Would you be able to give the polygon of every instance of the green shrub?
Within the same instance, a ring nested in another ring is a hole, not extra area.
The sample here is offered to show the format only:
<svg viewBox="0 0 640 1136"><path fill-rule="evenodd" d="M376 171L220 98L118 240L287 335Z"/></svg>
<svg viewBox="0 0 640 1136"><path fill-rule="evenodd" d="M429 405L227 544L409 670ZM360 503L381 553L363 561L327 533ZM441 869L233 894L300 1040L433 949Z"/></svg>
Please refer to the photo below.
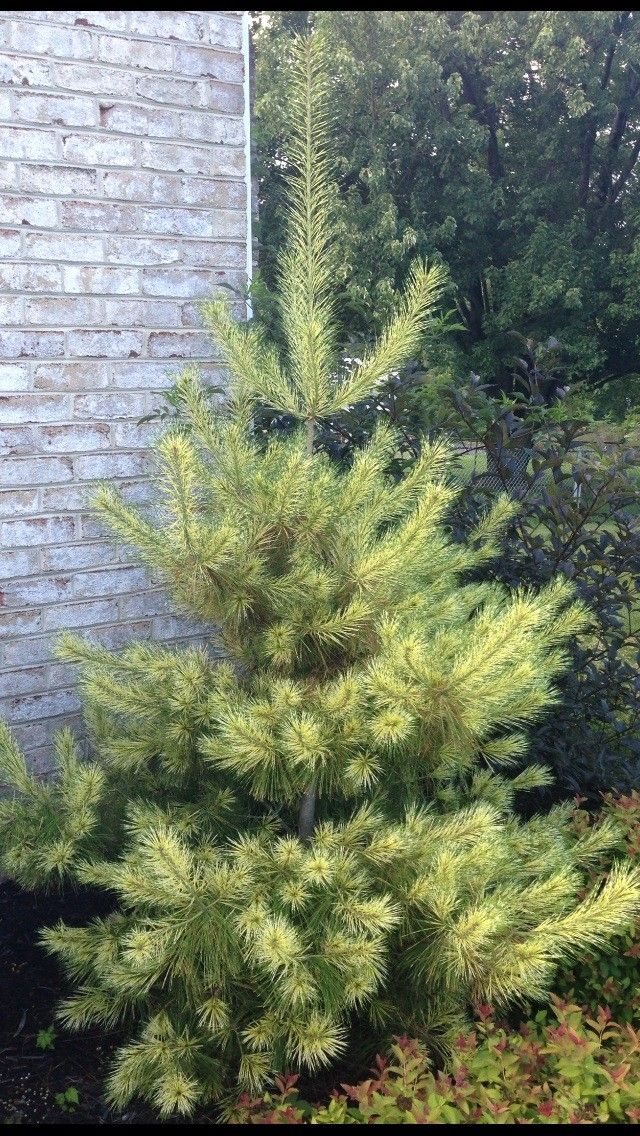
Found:
<svg viewBox="0 0 640 1136"><path fill-rule="evenodd" d="M279 1078L276 1091L253 1099L244 1094L229 1115L230 1123L255 1124L399 1124L620 1123L640 1122L640 1035L629 1026L616 1025L607 1010L600 1010L595 1019L584 1017L578 1007L555 998L552 1017L544 1010L517 1032L498 1025L486 1007L473 1032L458 1037L454 1054L445 1071L434 1072L423 1045L406 1037L396 1038L388 1061L379 1057L371 1077L354 1086L341 1085L343 1092L334 1091L328 1104L312 1105L300 1099L295 1076Z"/></svg>

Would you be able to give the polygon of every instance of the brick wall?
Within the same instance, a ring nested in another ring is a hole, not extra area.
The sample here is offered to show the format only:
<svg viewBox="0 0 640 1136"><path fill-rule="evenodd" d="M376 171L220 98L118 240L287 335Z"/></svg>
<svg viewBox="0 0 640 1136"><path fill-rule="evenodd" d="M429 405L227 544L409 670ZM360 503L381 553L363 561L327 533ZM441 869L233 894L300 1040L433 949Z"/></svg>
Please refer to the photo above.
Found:
<svg viewBox="0 0 640 1136"><path fill-rule="evenodd" d="M128 552L111 547L86 505L93 478L119 479L129 500L149 500L147 443L156 427L135 425L160 399L151 392L167 386L181 359L200 360L206 377L217 378L212 343L199 329L198 301L224 282L242 288L246 281L246 208L242 18L240 12L0 12L0 714L10 722L36 768L47 769L51 732L63 722L77 723L78 703L69 669L51 659L51 640L61 627L85 630L113 647L136 635L176 640L193 630L175 615Z"/></svg>

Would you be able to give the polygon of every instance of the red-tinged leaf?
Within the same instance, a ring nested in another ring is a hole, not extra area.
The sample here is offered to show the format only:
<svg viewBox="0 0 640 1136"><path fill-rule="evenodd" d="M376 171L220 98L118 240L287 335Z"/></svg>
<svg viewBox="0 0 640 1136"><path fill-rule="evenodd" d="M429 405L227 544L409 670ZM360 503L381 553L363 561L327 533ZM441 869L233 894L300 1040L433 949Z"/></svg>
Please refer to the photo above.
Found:
<svg viewBox="0 0 640 1136"><path fill-rule="evenodd" d="M554 1106L553 1101L549 1100L540 1103L537 1110L540 1115L545 1116L551 1116L554 1110Z"/></svg>

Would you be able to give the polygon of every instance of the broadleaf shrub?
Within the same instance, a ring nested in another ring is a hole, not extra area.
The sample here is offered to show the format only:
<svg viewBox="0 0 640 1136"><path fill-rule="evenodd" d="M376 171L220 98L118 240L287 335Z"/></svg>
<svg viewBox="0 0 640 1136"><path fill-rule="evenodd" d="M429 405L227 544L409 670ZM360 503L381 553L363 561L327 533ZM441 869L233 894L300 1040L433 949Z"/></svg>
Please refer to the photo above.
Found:
<svg viewBox="0 0 640 1136"><path fill-rule="evenodd" d="M478 383L467 383L452 391L452 401L465 429L490 455L491 481L482 470L471 476L457 511L455 533L463 540L475 518L500 487L509 488L509 455L523 453L527 466L518 477L519 512L506 531L500 557L481 571L482 578L492 578L513 587L524 585L539 588L558 575L566 575L591 613L591 625L570 643L571 664L558 682L562 700L531 730L529 756L532 761L545 760L553 770L556 786L538 795L536 806L561 795L585 795L594 806L604 790L628 791L640 785L640 607L637 594L640 581L640 449L619 429L591 424L565 416L561 405L551 408L540 395L540 379L531 363L524 368L524 390L516 398L496 400Z"/></svg>
<svg viewBox="0 0 640 1136"><path fill-rule="evenodd" d="M446 1071L435 1071L422 1044L405 1036L396 1038L387 1058L378 1057L371 1077L355 1085L341 1085L326 1104L313 1105L299 1097L295 1076L280 1078L273 1092L254 1097L244 1094L228 1115L229 1123L266 1124L510 1124L637 1123L640 1119L640 1034L630 1026L615 1024L608 1010L600 1009L594 1017L585 1016L577 1006L555 998L552 1012L543 1011L516 1031L497 1023L487 1006L472 1031L459 1037Z"/></svg>

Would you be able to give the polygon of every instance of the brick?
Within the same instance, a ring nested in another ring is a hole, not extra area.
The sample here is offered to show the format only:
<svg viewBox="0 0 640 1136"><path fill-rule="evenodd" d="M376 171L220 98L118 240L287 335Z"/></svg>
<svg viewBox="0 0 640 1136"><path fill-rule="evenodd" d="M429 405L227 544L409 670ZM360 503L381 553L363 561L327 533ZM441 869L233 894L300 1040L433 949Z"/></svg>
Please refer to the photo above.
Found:
<svg viewBox="0 0 640 1136"><path fill-rule="evenodd" d="M113 433L114 445L120 449L145 449L151 446L156 438L164 429L161 422L149 422L140 424L129 422L118 422L113 425Z"/></svg>
<svg viewBox="0 0 640 1136"><path fill-rule="evenodd" d="M139 451L135 453L126 453L115 451L73 459L74 477L78 480L89 480L134 477L148 474L150 463L149 455ZM83 537L87 538L96 531L91 528L88 532L83 527Z"/></svg>
<svg viewBox="0 0 640 1136"><path fill-rule="evenodd" d="M79 697L74 691L69 690L33 695L24 695L13 700L10 711L9 720L15 722L45 718L66 714L79 710L81 705Z"/></svg>
<svg viewBox="0 0 640 1136"><path fill-rule="evenodd" d="M87 165L132 166L136 164L138 147L137 142L122 138L110 137L102 137L96 134L70 134L64 137L63 150L65 160L73 161Z"/></svg>
<svg viewBox="0 0 640 1136"><path fill-rule="evenodd" d="M136 588L144 588L148 581L143 569L137 568L120 568L77 573L74 578L74 593L77 598L85 598L107 596L117 596Z"/></svg>
<svg viewBox="0 0 640 1136"><path fill-rule="evenodd" d="M142 167L192 174L203 174L209 176L232 176L243 177L245 162L244 150L240 148L222 147L174 145L146 140L142 145Z"/></svg>
<svg viewBox="0 0 640 1136"><path fill-rule="evenodd" d="M141 76L136 79L135 86L136 95L154 102L173 105L184 105L190 107L207 104L207 85L198 81L162 77L155 76ZM243 110L243 103L239 113Z"/></svg>
<svg viewBox="0 0 640 1136"><path fill-rule="evenodd" d="M59 421L69 417L69 401L59 394L31 393L18 393L14 395L0 394L0 421L4 423L34 423L39 424L44 422Z"/></svg>
<svg viewBox="0 0 640 1136"><path fill-rule="evenodd" d="M136 394L124 394L111 391L101 391L97 393L85 394L76 394L74 401L74 418L99 418L110 420L114 418L131 418L140 417L140 396Z"/></svg>
<svg viewBox="0 0 640 1136"><path fill-rule="evenodd" d="M169 386L174 382L177 371L175 367L171 368L166 364L155 361L141 360L134 363L125 363L114 365L111 374L110 381L112 386L118 389L129 389L133 388L148 391L155 389L163 389Z"/></svg>
<svg viewBox="0 0 640 1136"><path fill-rule="evenodd" d="M9 608L19 608L44 604L55 603L71 595L72 589L72 578L68 576L51 576L38 579L18 580L10 580L0 592L0 603Z"/></svg>
<svg viewBox="0 0 640 1136"><path fill-rule="evenodd" d="M42 626L50 630L67 627L89 627L99 624L106 624L116 616L116 604L114 600L102 600L94 603L58 603L56 607L42 613Z"/></svg>
<svg viewBox="0 0 640 1136"><path fill-rule="evenodd" d="M14 262L0 263L0 289L8 291L33 292L59 292L61 287L60 270L57 266L50 264L38 264Z"/></svg>
<svg viewBox="0 0 640 1136"><path fill-rule="evenodd" d="M77 62L56 64L55 71L55 78L58 86L64 90L73 90L86 91L103 96L113 95L122 98L132 94L134 90L134 76L126 73L119 69L97 65L87 65Z"/></svg>
<svg viewBox="0 0 640 1136"><path fill-rule="evenodd" d="M110 236L105 238L105 257L108 262L121 263L132 265L167 264L180 262L183 252L183 248L180 242L173 240L168 240L132 237L122 237Z"/></svg>
<svg viewBox="0 0 640 1136"><path fill-rule="evenodd" d="M242 49L242 36L243 32L241 19L229 17L221 13L213 12L206 15L207 26L205 38L209 44L237 51Z"/></svg>
<svg viewBox="0 0 640 1136"><path fill-rule="evenodd" d="M145 232L167 235L194 236L211 236L213 232L212 210L207 210L172 208L142 208L140 212L140 228Z"/></svg>
<svg viewBox="0 0 640 1136"><path fill-rule="evenodd" d="M0 491L0 517L10 517L25 514L33 514L38 508L38 490L28 489L30 490L19 490L15 491L11 490Z"/></svg>
<svg viewBox="0 0 640 1136"><path fill-rule="evenodd" d="M237 117L231 118L209 112L204 113L192 112L181 116L180 133L185 140L204 141L219 144L244 146L244 127L243 120Z"/></svg>
<svg viewBox="0 0 640 1136"><path fill-rule="evenodd" d="M30 54L40 54L56 57L68 57L80 59L94 58L95 44L89 31L61 28L48 23L37 24L21 20L13 23L11 27L11 48Z"/></svg>
<svg viewBox="0 0 640 1136"><path fill-rule="evenodd" d="M0 609L0 635L3 639L20 635L31 635L41 630L43 621L41 612L33 609L27 609L18 611L8 612Z"/></svg>
<svg viewBox="0 0 640 1136"><path fill-rule="evenodd" d="M152 617L171 614L170 602L165 592L161 590L148 591L129 596L125 596L120 599L120 619Z"/></svg>
<svg viewBox="0 0 640 1136"><path fill-rule="evenodd" d="M67 484L44 488L41 491L41 510L44 514L49 511L70 510L80 510L87 507L87 493L89 488L85 485Z"/></svg>
<svg viewBox="0 0 640 1136"><path fill-rule="evenodd" d="M100 124L107 129L118 132L134 134L138 136L167 137L172 138L179 137L181 133L181 119L177 112L157 108L123 104L100 104Z"/></svg>
<svg viewBox="0 0 640 1136"><path fill-rule="evenodd" d="M64 355L64 335L58 332L0 331L0 358L15 358L28 357L49 358Z"/></svg>
<svg viewBox="0 0 640 1136"><path fill-rule="evenodd" d="M152 637L165 640L183 637L206 634L210 637L212 629L185 617L163 615L152 619Z"/></svg>
<svg viewBox="0 0 640 1136"><path fill-rule="evenodd" d="M198 48L189 46L177 45L175 51L174 70L181 75L209 78L219 81L241 83L243 79L243 62L242 55L223 53L211 47Z"/></svg>
<svg viewBox="0 0 640 1136"><path fill-rule="evenodd" d="M33 129L24 129L2 126L0 130L0 157L33 160L57 159L59 151L57 135L49 131Z"/></svg>
<svg viewBox="0 0 640 1136"><path fill-rule="evenodd" d="M134 268L69 266L63 268L62 273L64 291L68 293L114 295L128 295L135 294L138 290L138 284L139 272Z"/></svg>
<svg viewBox="0 0 640 1136"><path fill-rule="evenodd" d="M0 187L3 189L14 190L19 186L20 166L16 162L4 160L0 162Z"/></svg>
<svg viewBox="0 0 640 1136"><path fill-rule="evenodd" d="M129 358L138 356L142 353L144 345L143 337L139 332L116 330L103 331L93 330L78 330L68 333L68 355L73 356L103 358Z"/></svg>
<svg viewBox="0 0 640 1136"><path fill-rule="evenodd" d="M203 205L213 208L214 202L216 209L235 208L242 210L244 215L246 191L244 182L224 181L186 175L181 178L179 198L184 205Z"/></svg>
<svg viewBox="0 0 640 1136"><path fill-rule="evenodd" d="M91 28L97 28L115 31L125 31L127 26L127 11L114 11L104 12L91 10L87 11L57 12L56 19L60 22L71 23L77 26L81 25Z"/></svg>
<svg viewBox="0 0 640 1136"><path fill-rule="evenodd" d="M40 563L37 549L8 551L0 548L0 580L5 580L14 577L34 575L40 573Z"/></svg>
<svg viewBox="0 0 640 1136"><path fill-rule="evenodd" d="M130 31L134 33L149 37L153 37L190 42L198 42L202 40L204 35L204 19L201 13L151 11L145 12L136 11L131 13Z"/></svg>
<svg viewBox="0 0 640 1136"><path fill-rule="evenodd" d="M108 449L110 442L110 427L107 423L92 422L80 425L45 426L40 430L40 444L43 452L61 454Z"/></svg>
<svg viewBox="0 0 640 1136"><path fill-rule="evenodd" d="M14 548L19 548L33 546L40 547L45 544L57 544L75 539L76 533L76 523L73 517L61 517L45 518L24 518L13 521L4 521L0 527L0 532L3 546Z"/></svg>
<svg viewBox="0 0 640 1136"><path fill-rule="evenodd" d="M225 267L233 267L246 268L246 250L244 244L227 242L190 241L183 244L183 261L187 264L218 269Z"/></svg>
<svg viewBox="0 0 640 1136"><path fill-rule="evenodd" d="M45 686L46 673L45 668L41 666L36 668L22 668L0 673L0 698L22 694L40 690Z"/></svg>
<svg viewBox="0 0 640 1136"><path fill-rule="evenodd" d="M149 637L151 632L151 621L140 621L138 622L101 629L95 635L103 645L111 650L118 650L134 639L138 640Z"/></svg>
<svg viewBox="0 0 640 1136"><path fill-rule="evenodd" d="M0 84L24 88L34 86L39 87L51 85L51 69L49 63L40 59L33 59L20 56L0 53Z"/></svg>
<svg viewBox="0 0 640 1136"><path fill-rule="evenodd" d="M28 390L30 385L30 379L28 370L25 365L15 364L0 364L0 392L15 392Z"/></svg>
<svg viewBox="0 0 640 1136"><path fill-rule="evenodd" d="M34 385L35 389L60 391L73 390L85 390L89 388L97 389L108 386L109 380L109 372L107 364L92 362L75 362L53 363L37 365L34 369Z"/></svg>
<svg viewBox="0 0 640 1136"><path fill-rule="evenodd" d="M58 458L48 458L35 456L27 459L18 458L12 459L4 459L0 464L0 485L9 487L43 485L48 485L54 482L71 481L73 474L70 459Z"/></svg>
<svg viewBox="0 0 640 1136"><path fill-rule="evenodd" d="M66 297L59 296L54 298L48 297L29 297L25 303L25 316L27 323L33 326L44 325L61 326L76 326L84 324L96 324L101 322L102 314L102 302L85 296L78 296Z"/></svg>
<svg viewBox="0 0 640 1136"><path fill-rule="evenodd" d="M242 115L244 110L244 89L239 83L209 82L207 92L207 105L213 110L230 114Z"/></svg>
<svg viewBox="0 0 640 1136"><path fill-rule="evenodd" d="M82 231L126 231L135 229L137 220L135 209L130 206L111 203L99 203L76 200L67 200L58 205L60 226L64 229L76 229Z"/></svg>
<svg viewBox="0 0 640 1136"><path fill-rule="evenodd" d="M15 295L3 297L1 310L3 323L8 326L12 325L16 326L23 325L24 321L24 302L22 296Z"/></svg>
<svg viewBox="0 0 640 1136"><path fill-rule="evenodd" d="M107 544L93 543L89 544L81 543L76 543L57 547L44 549L42 553L43 570L61 571L85 568L100 567L114 563L122 557Z"/></svg>
<svg viewBox="0 0 640 1136"><path fill-rule="evenodd" d="M22 189L55 195L95 195L98 182L98 173L96 169L59 165L39 165L31 164L21 168L20 174Z"/></svg>
<svg viewBox="0 0 640 1136"><path fill-rule="evenodd" d="M207 297L211 295L211 277L210 272L175 268L143 268L142 273L142 280L141 287L143 293L152 296L161 296L182 298L197 297Z"/></svg>
<svg viewBox="0 0 640 1136"><path fill-rule="evenodd" d="M38 637L29 637L9 641L3 645L0 657L4 665L14 668L48 661L51 656L52 640L48 637L44 638ZM3 704L2 711L2 716L7 716L7 708ZM42 724L38 723L38 730Z"/></svg>
<svg viewBox="0 0 640 1136"><path fill-rule="evenodd" d="M92 99L81 96L65 96L46 94L36 94L20 91L14 97L14 115L17 120L23 122L43 123L49 125L78 126L97 126L99 122L96 105Z"/></svg>
<svg viewBox="0 0 640 1136"><path fill-rule="evenodd" d="M211 337L207 335L194 332L150 332L148 343L148 352L150 357L179 359L196 358L204 359L214 357L217 353Z"/></svg>
<svg viewBox="0 0 640 1136"><path fill-rule="evenodd" d="M146 171L103 171L102 191L106 198L165 204L177 203L180 199L181 182L179 178L171 175L156 174Z"/></svg>
<svg viewBox="0 0 640 1136"><path fill-rule="evenodd" d="M21 234L12 229L0 229L0 257L9 257L19 255L21 246Z"/></svg>
<svg viewBox="0 0 640 1136"><path fill-rule="evenodd" d="M0 208L5 224L30 225L41 227L54 227L57 222L57 203L43 199L4 194L0 196Z"/></svg>
<svg viewBox="0 0 640 1136"><path fill-rule="evenodd" d="M0 426L0 457L30 454L37 448L34 443L34 429L30 426Z"/></svg>
<svg viewBox="0 0 640 1136"><path fill-rule="evenodd" d="M103 261L103 238L94 236L52 233L25 233L24 238L24 248L25 256L40 260L95 262Z"/></svg>
<svg viewBox="0 0 640 1136"><path fill-rule="evenodd" d="M143 44L124 37L101 35L98 40L98 58L104 62L148 70L171 71L173 62L173 49L171 45L147 42Z"/></svg>
<svg viewBox="0 0 640 1136"><path fill-rule="evenodd" d="M164 328L180 325L180 305L166 300L147 301L120 299L106 301L104 320L105 325L133 328L138 327L159 327Z"/></svg>

